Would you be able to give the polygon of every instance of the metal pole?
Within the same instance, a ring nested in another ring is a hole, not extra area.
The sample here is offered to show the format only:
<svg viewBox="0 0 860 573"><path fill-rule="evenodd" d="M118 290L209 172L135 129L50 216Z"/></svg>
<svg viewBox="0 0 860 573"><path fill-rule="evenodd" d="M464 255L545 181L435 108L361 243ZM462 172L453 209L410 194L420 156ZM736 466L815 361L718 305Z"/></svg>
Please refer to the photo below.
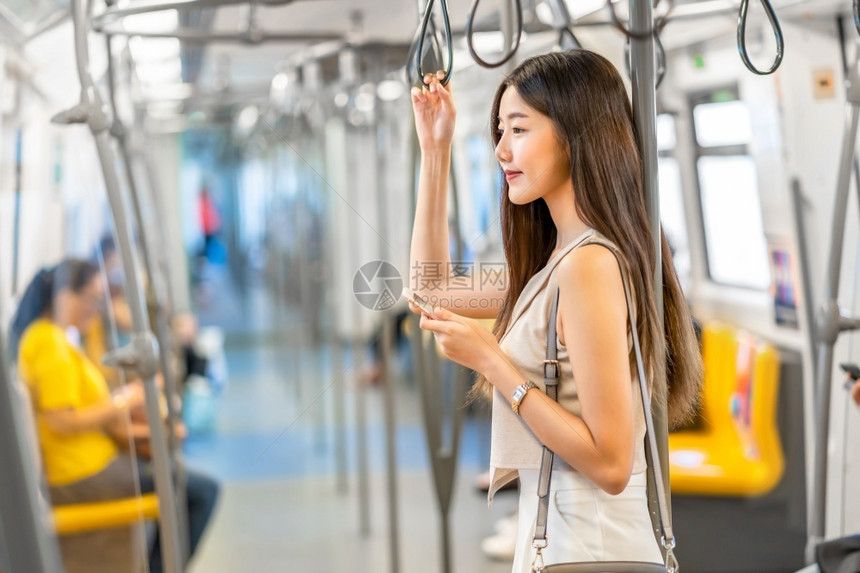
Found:
<svg viewBox="0 0 860 573"><path fill-rule="evenodd" d="M15 175L14 206L13 241L11 284L11 295L17 294L18 274L19 249L20 239L20 217L22 185L22 130L20 127L16 129L15 142Z"/></svg>
<svg viewBox="0 0 860 573"><path fill-rule="evenodd" d="M379 342L381 375L383 390L384 419L386 443L386 479L387 483L390 566L391 573L397 573L400 569L398 529L398 502L396 444L396 426L394 396L395 388L391 373L392 340L395 336L393 323L394 315L389 308L383 313L381 338ZM381 125L381 108L385 103L377 97L376 102L376 117L379 123L375 126L376 144L376 170L379 241L380 253L384 261L390 255L383 237L389 237L387 200L388 188L386 183L387 165L386 159L388 151L386 133L391 128Z"/></svg>
<svg viewBox="0 0 860 573"><path fill-rule="evenodd" d="M412 344L415 377L421 396L424 427L439 512L442 571L448 573L452 571L449 512L454 487L462 425L466 410L460 407L465 400L468 371L454 363L449 364L451 375L449 379L450 384L440 386L440 381L444 380L441 369L442 361L438 355L434 338L430 337L426 340L419 326L419 317L410 314L413 334ZM456 173L452 160L451 169L451 181L454 207L453 219L458 223L455 227L455 256L459 261L463 258L458 198L456 184ZM420 149L413 130L411 161L413 185L417 185ZM417 193L412 192L412 212L414 213ZM450 431L445 431L446 422Z"/></svg>
<svg viewBox="0 0 860 573"><path fill-rule="evenodd" d="M356 442L357 469L359 508L359 533L367 537L370 533L370 515L369 502L370 494L369 490L367 432L367 421L366 417L367 405L366 393L365 389L355 385L355 396ZM353 340L352 347L353 368L355 372L361 372L364 363L363 356L364 348L359 340Z"/></svg>
<svg viewBox="0 0 860 573"><path fill-rule="evenodd" d="M333 380L341 378L339 388L334 392L333 399L334 445L336 480L336 489L340 494L345 494L348 488L347 473L347 454L345 437L346 405L345 389L342 378L343 372L343 349L337 326L339 321L335 313L335 306L331 292L327 288L327 295L329 299L327 305L331 319L328 326L330 332L331 374ZM329 270L329 279L334 275ZM328 256L332 256L330 251ZM330 280L327 284L331 284Z"/></svg>
<svg viewBox="0 0 860 573"><path fill-rule="evenodd" d="M178 513L179 530L181 537L181 561L186 564L189 556L189 546L187 519L186 482L185 469L181 462L181 445L176 435L175 430L181 420L176 408L175 399L179 396L176 375L170 355L173 347L165 308L167 279L160 273L155 261L151 230L156 226L150 221L146 221L143 212L140 189L135 178L129 149L127 129L120 119L116 102L116 79L111 44L112 36L106 35L108 90L112 113L111 134L117 141L128 186L135 223L139 235L144 264L149 280L149 286L154 297L157 341L159 346L159 360L164 382L164 390L167 397L167 439L171 460L172 474L175 478L174 483Z"/></svg>
<svg viewBox="0 0 860 573"><path fill-rule="evenodd" d="M6 361L5 342L0 335L0 457L3 461L3 469L0 473L0 533L5 550L4 561L10 572L58 573L62 571L56 540L49 536L46 526L48 519L48 504L40 497L38 486L40 480L27 445L25 434L25 421L20 410L20 401L16 399L9 367Z"/></svg>
<svg viewBox="0 0 860 573"><path fill-rule="evenodd" d="M177 295L173 281L174 276L171 271L166 247L162 243L156 250L159 266L162 270L162 275L167 283L165 288L167 307L175 313L181 306L182 310L187 311L188 304L187 283L183 292L182 303L177 302ZM138 150L143 158L143 169L149 189L154 211L159 218L164 217L166 210L161 197L159 185L155 167L152 162L151 156L147 151L146 138ZM187 273L179 273L187 276ZM165 237L170 236L165 233Z"/></svg>
<svg viewBox="0 0 860 573"><path fill-rule="evenodd" d="M803 292L803 312L807 328L807 335L810 357L812 364L812 372L816 372L817 368L815 320L812 303L813 297L811 275L808 252L808 243L804 213L804 208L806 201L801 188L799 180L795 178L792 182L792 201L798 257L800 275Z"/></svg>
<svg viewBox="0 0 860 573"><path fill-rule="evenodd" d="M663 333L662 250L656 133L656 78L655 45L653 34L645 34L654 27L651 0L630 0L630 17L632 31L635 35L631 39L631 74L633 113L639 135L643 166L643 180L646 205L649 216L655 256L654 287L658 318L660 322L659 331ZM659 457L661 464L666 495L670 496L668 449L668 425L665 399L659 400L653 395L651 405ZM659 531L659 522L656 518L654 488L650 488L649 502L655 532ZM657 360L659 372L664 372L664 359L661 355ZM671 507L671 499L667 505Z"/></svg>
<svg viewBox="0 0 860 573"><path fill-rule="evenodd" d="M838 297L845 227L851 175L860 116L860 58L846 77L846 98L851 110L845 125L831 230L829 258L824 293L824 301L819 310L817 327L818 355L816 366L816 426L812 502L810 508L810 519L809 536L806 549L806 558L809 563L814 562L816 546L825 538L826 526L827 454L834 345L841 331L860 328L860 320L850 318L841 311L838 305Z"/></svg>
<svg viewBox="0 0 860 573"><path fill-rule="evenodd" d="M175 494L170 471L170 459L163 428L160 421L159 398L155 377L158 368L157 359L158 345L151 332L138 271L138 263L127 213L128 205L120 189L108 132L108 121L101 98L89 71L87 10L84 0L73 0L71 8L75 35L76 64L81 86L81 102L73 108L56 116L53 120L59 123L87 123L94 138L103 174L109 202L114 221L123 268L129 287L126 292L132 316L133 331L131 345L110 352L103 361L109 365L122 368L134 368L140 373L144 383L147 416L152 447L155 485L160 505L160 537L165 570L169 573L179 573L183 566L181 556Z"/></svg>
<svg viewBox="0 0 860 573"><path fill-rule="evenodd" d="M324 290L325 304L329 315L328 327L331 358L332 380L340 379L339 388L333 394L334 453L335 457L336 489L340 494L344 494L348 491L347 468L348 463L345 432L346 416L346 389L343 378L343 342L340 337L341 316L338 310L334 292L332 286L335 278L336 252L335 235L332 228L325 236L324 244L326 249L324 255L326 278ZM329 215L329 221L334 221L333 198L331 193L324 193L323 197L326 205L326 211ZM328 156L327 152L324 157Z"/></svg>
<svg viewBox="0 0 860 573"><path fill-rule="evenodd" d="M366 390L359 384L354 385L354 406L356 429L356 454L359 508L359 532L365 536L370 535L370 500L367 435L367 401ZM360 337L354 336L352 343L352 368L354 373L361 373L364 365L364 347ZM353 153L346 153L347 173L358 178L358 166ZM354 223L348 226L347 235L356 238L351 247L357 250L360 242L360 235L358 226ZM353 328L357 331L361 322L360 309L357 305L353 305ZM358 191L358 187L350 185L350 191L355 195ZM346 134L348 144L349 128ZM350 201L358 205L359 201Z"/></svg>

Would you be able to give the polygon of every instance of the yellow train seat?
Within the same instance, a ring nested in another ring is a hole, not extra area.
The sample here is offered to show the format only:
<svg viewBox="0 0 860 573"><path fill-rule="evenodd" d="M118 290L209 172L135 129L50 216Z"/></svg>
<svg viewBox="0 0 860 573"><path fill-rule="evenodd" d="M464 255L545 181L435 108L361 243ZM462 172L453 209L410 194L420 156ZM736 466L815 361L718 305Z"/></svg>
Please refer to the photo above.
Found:
<svg viewBox="0 0 860 573"><path fill-rule="evenodd" d="M132 524L144 520L158 520L159 513L157 496L153 493L135 497L99 502L52 506L53 523L57 535L65 535ZM20 379L15 378L11 384L22 415L27 447L31 455L31 463L41 475L41 460L35 423L29 391Z"/></svg>
<svg viewBox="0 0 860 573"><path fill-rule="evenodd" d="M154 492L137 497L100 502L53 506L52 510L55 529L57 535L65 535L99 529L104 529L132 524L142 520L156 520L159 515L158 499Z"/></svg>
<svg viewBox="0 0 860 573"><path fill-rule="evenodd" d="M669 451L671 488L674 493L722 496L758 496L768 493L780 482L784 469L784 459L776 422L779 369L778 353L773 347L750 334L720 323L709 323L703 329L702 338L705 375L702 399L702 413L706 426L703 431L683 431L669 434Z"/></svg>

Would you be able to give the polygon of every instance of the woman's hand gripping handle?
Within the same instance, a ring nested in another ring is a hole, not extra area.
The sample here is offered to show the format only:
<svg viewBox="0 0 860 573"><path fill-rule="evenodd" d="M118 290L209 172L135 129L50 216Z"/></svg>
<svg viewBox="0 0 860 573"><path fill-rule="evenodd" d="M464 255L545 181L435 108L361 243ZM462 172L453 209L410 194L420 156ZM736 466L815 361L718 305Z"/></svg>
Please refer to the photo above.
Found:
<svg viewBox="0 0 860 573"><path fill-rule="evenodd" d="M442 152L449 152L452 144L456 115L450 84L443 86L440 81L445 77L445 72L440 70L435 74L424 74L424 86L420 89L414 86L411 91L411 96L419 144L423 153Z"/></svg>

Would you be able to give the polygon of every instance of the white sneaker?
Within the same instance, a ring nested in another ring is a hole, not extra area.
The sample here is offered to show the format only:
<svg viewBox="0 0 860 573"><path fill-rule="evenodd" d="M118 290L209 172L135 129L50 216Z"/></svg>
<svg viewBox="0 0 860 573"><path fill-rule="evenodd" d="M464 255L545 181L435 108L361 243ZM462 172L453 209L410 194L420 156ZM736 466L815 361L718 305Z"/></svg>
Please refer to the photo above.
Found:
<svg viewBox="0 0 860 573"><path fill-rule="evenodd" d="M516 513L512 516L499 520L496 525L497 534L484 539L481 544L481 549L487 557L498 560L512 560L514 556L517 543L518 531L518 519Z"/></svg>

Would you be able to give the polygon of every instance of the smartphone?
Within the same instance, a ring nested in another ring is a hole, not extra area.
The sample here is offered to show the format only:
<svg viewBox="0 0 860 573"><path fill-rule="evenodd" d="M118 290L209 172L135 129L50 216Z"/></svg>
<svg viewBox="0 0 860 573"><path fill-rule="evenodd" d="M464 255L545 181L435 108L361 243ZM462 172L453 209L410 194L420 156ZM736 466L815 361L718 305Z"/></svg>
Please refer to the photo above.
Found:
<svg viewBox="0 0 860 573"><path fill-rule="evenodd" d="M407 300L417 307L425 314L435 319L436 318L433 312L433 308L429 301L413 292L405 286L402 291L402 296Z"/></svg>

